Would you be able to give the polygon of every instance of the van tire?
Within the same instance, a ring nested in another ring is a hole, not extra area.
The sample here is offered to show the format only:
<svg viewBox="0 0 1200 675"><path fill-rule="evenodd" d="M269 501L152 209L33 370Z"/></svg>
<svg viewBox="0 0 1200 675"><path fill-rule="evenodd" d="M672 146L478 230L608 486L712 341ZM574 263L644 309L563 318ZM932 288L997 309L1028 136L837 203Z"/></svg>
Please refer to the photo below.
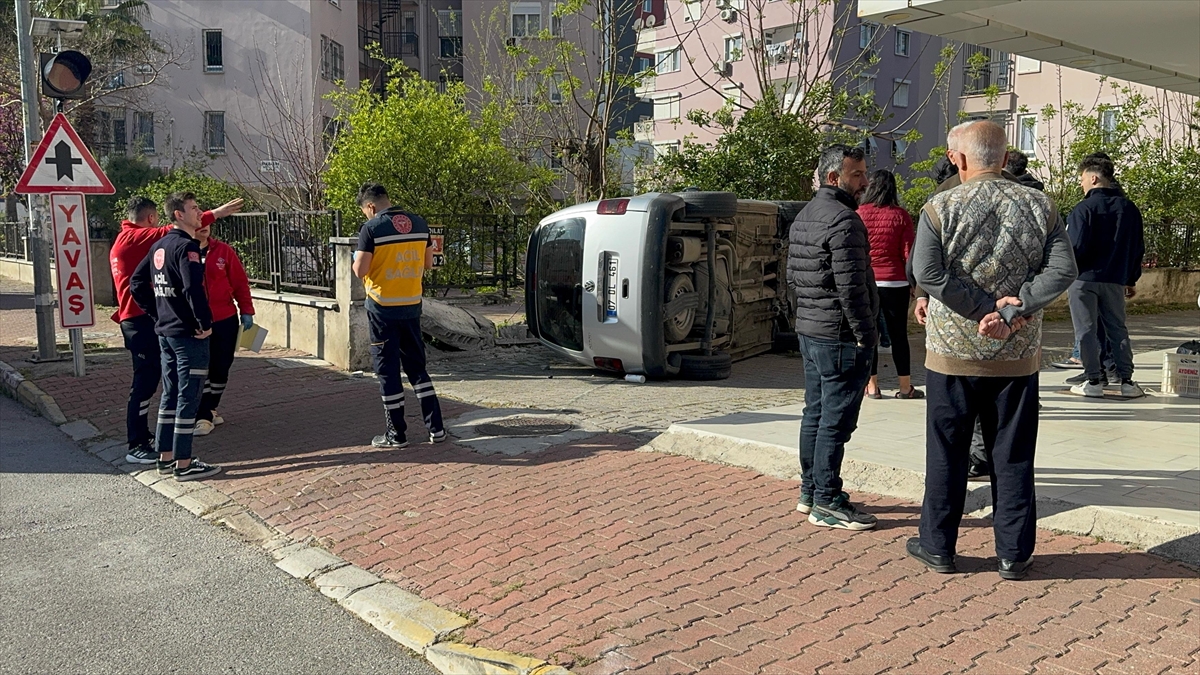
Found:
<svg viewBox="0 0 1200 675"><path fill-rule="evenodd" d="M798 334L794 332L781 331L777 331L773 337L772 353L778 353L799 352L799 343Z"/></svg>
<svg viewBox="0 0 1200 675"><path fill-rule="evenodd" d="M732 360L730 354L723 352L714 352L711 356L702 354L682 354L680 364L680 376L685 379L700 381L722 380L730 377Z"/></svg>
<svg viewBox="0 0 1200 675"><path fill-rule="evenodd" d="M668 342L678 342L686 338L690 333L695 322L696 314L695 309L690 309L680 314L666 317L666 325L665 329ZM690 274L681 273L670 277L667 282L665 306L669 304L679 296L689 293L695 293L695 287ZM676 319L682 319L687 325L680 324Z"/></svg>
<svg viewBox="0 0 1200 675"><path fill-rule="evenodd" d="M738 201L736 194L731 192L709 191L683 191L675 194L685 202L685 218L689 220L710 219L723 219L732 218L737 215Z"/></svg>

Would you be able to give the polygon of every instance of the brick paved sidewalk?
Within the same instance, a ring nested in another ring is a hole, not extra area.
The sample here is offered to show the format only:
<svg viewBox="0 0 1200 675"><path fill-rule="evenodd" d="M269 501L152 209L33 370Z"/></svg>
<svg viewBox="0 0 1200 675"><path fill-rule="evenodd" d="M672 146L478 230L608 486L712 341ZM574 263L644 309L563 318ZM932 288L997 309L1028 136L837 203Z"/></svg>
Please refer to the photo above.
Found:
<svg viewBox="0 0 1200 675"><path fill-rule="evenodd" d="M210 436L197 439L197 455L228 468L211 483L295 538L308 539L443 606L474 618L465 638L482 646L535 655L585 674L618 672L811 673L1008 673L1200 673L1200 579L1193 568L1086 538L1039 532L1037 565L1026 583L1001 582L995 572L987 522L965 522L959 576L935 575L904 556L903 541L915 533L919 505L859 495L882 518L878 531L854 534L814 528L794 510L796 485L744 470L636 450L639 442L628 435L602 434L527 456L483 455L453 444L381 452L363 445L383 424L375 383L319 368L280 368L265 358L238 358L222 410L228 422ZM87 379L56 375L37 380L71 418L88 418L107 434L122 435L126 363L115 358L90 365ZM475 409L444 400L448 418Z"/></svg>

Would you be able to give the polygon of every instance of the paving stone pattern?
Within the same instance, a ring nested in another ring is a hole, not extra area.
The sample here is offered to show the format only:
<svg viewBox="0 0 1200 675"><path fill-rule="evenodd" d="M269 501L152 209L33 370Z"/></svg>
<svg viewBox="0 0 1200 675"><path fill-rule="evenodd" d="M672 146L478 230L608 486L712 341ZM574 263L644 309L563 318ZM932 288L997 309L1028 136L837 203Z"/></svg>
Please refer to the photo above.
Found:
<svg viewBox="0 0 1200 675"><path fill-rule="evenodd" d="M208 482L291 536L314 541L348 561L475 621L464 633L468 643L541 657L585 675L622 672L807 673L1200 673L1200 574L1196 569L1109 543L1039 531L1036 567L1028 582L1002 582L995 573L988 522L966 521L959 551L962 575L936 575L904 556L903 541L915 534L920 505L858 494L881 519L879 530L856 534L817 529L795 511L796 484L734 468L640 450L643 433L603 433L524 456L482 455L452 443L379 451L364 444L383 424L375 382L316 367L278 368L266 360L294 353L275 350L237 360L222 412L228 423L196 441L197 456L226 465L226 472ZM626 385L553 363L526 349L486 361L461 357L435 362L435 382L442 396L495 405L576 409L637 431L711 405L715 413L784 391L787 375L771 357L736 366L733 380L699 387ZM88 418L104 434L121 437L128 374L125 358L121 354L93 360L83 381L52 369L34 377L70 419ZM443 398L448 418L479 408ZM413 441L422 441L419 420L412 418Z"/></svg>

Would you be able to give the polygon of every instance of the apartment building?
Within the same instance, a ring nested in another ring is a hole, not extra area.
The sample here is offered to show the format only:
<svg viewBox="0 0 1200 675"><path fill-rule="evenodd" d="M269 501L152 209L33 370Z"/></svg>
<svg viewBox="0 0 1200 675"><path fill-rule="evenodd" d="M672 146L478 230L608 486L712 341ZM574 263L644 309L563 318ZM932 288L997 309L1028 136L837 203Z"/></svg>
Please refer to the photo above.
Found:
<svg viewBox="0 0 1200 675"><path fill-rule="evenodd" d="M645 0L646 15L640 27L638 46L644 67L657 73L637 93L653 102L653 114L636 125L636 138L654 145L658 153L676 150L684 138L714 141L715 131L694 125L685 118L691 109L715 111L728 102L747 107L760 98L767 87L773 87L785 106L795 105L815 82L841 78L835 85L872 97L885 120L870 130L864 121L850 117L830 122L862 131L862 143L874 167L889 168L902 159L923 158L938 139L945 122L941 99L930 95L936 83L934 72L944 42L940 38L857 20L853 2L784 2L776 0ZM902 136L914 129L922 133L923 140L911 149Z"/></svg>
<svg viewBox="0 0 1200 675"><path fill-rule="evenodd" d="M145 0L150 14L143 25L157 41L164 43L178 64L160 74L163 81L142 89L122 89L126 85L151 76L149 67L132 64L113 79L114 96L100 99L89 121L94 151L101 156L141 153L153 164L165 168L177 166L192 155L206 158L208 172L217 177L247 183L278 184L279 175L292 171L281 125L312 124L312 139L321 139L334 112L324 97L338 80L357 87L360 70L346 63L346 49L357 45L359 20L354 0Z"/></svg>
<svg viewBox="0 0 1200 675"><path fill-rule="evenodd" d="M1073 129L1061 114L1049 119L1043 112L1048 105L1058 112L1068 102L1079 104L1084 114L1095 115L1101 128L1116 133L1119 108L1128 95L1125 91L1140 94L1164 112L1162 119L1152 121L1151 128L1161 125L1163 134L1170 138L1185 133L1188 113L1197 100L1196 96L1022 56L975 46L966 46L966 51L980 53L987 57L987 65L980 69L963 64L963 83L959 104L963 115L969 118L989 118L1005 126L1009 133L1010 144L1034 158L1045 161L1072 139ZM993 98L981 93L990 87L998 95Z"/></svg>
<svg viewBox="0 0 1200 675"><path fill-rule="evenodd" d="M464 0L357 0L357 4L359 78L377 88L382 87L384 78L383 63L372 55L367 46L377 42L384 58L398 59L424 79L444 83L463 80Z"/></svg>

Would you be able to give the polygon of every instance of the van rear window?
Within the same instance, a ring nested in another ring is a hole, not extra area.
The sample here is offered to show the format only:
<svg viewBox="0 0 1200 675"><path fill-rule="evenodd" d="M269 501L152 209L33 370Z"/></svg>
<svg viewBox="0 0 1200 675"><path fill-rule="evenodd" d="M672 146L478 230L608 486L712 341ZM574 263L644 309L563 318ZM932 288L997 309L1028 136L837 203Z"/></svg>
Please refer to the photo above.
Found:
<svg viewBox="0 0 1200 675"><path fill-rule="evenodd" d="M536 268L537 279L536 302L538 329L542 337L566 349L583 351L583 287L583 246L585 223L583 218L571 218L544 226L538 242Z"/></svg>

